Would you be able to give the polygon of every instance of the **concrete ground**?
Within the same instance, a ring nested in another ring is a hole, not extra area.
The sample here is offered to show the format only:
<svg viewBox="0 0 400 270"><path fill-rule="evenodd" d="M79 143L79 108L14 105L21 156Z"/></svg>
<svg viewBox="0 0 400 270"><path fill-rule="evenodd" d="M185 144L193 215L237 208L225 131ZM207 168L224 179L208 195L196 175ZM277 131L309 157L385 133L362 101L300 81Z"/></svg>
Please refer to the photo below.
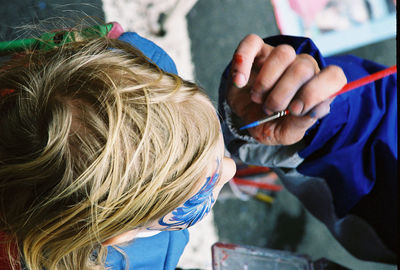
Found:
<svg viewBox="0 0 400 270"><path fill-rule="evenodd" d="M153 0L87 0L83 1L61 0L44 1L30 0L22 0L10 1L0 0L0 40L9 40L26 35L26 26L23 31L15 27L46 20L45 28L56 22L58 27L75 25L77 19L52 20L48 18L78 18L87 15L94 19L120 22L126 30L136 31L154 41L166 50L176 62L180 73L186 79L194 80L206 89L211 98L216 101L220 74L228 63L239 41L248 33L255 33L264 36L279 34L270 0L167 0L161 1ZM304 209L299 201L286 190L271 195L275 197L274 204L269 204L256 200L241 201L226 187L223 191L213 210L213 214L191 230L192 240L186 250L178 266L185 268L211 269L211 244L217 241L257 246L290 251L308 255L313 259L324 257L352 269L397 269L393 266L362 261L353 257L336 242L324 226ZM353 50L350 53L388 65L393 65L396 61L396 40L394 38Z"/></svg>

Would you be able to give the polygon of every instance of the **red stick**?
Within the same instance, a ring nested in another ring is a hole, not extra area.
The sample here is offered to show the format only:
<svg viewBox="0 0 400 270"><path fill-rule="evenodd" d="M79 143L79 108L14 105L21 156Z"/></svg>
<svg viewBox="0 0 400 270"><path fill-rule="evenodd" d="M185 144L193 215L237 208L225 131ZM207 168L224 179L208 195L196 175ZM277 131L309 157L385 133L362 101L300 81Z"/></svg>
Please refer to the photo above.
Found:
<svg viewBox="0 0 400 270"><path fill-rule="evenodd" d="M271 171L271 169L267 167L249 167L244 169L238 170L235 175L236 176L246 176L258 174L266 173Z"/></svg>
<svg viewBox="0 0 400 270"><path fill-rule="evenodd" d="M388 68L372 74L357 80L347 83L341 90L330 96L330 98L331 98L354 89L364 85L380 79L387 76L397 72L397 64L393 66Z"/></svg>
<svg viewBox="0 0 400 270"><path fill-rule="evenodd" d="M257 187L261 189L276 191L278 191L282 190L282 186L272 184L264 183L253 181L243 179L239 178L233 178L234 183L238 184L239 185L243 185Z"/></svg>

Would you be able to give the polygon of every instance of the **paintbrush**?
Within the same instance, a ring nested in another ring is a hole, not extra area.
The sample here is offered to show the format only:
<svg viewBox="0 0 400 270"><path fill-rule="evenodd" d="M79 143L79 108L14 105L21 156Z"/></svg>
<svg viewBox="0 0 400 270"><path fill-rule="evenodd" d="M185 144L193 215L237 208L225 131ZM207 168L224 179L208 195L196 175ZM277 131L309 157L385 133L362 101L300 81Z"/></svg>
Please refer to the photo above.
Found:
<svg viewBox="0 0 400 270"><path fill-rule="evenodd" d="M341 90L333 94L328 98L332 98L343 93L350 91L362 86L380 79L387 76L391 75L397 71L397 66L396 65L372 74L346 84ZM239 130L242 130L250 128L255 127L266 122L268 122L290 114L288 109L281 111L277 112L267 117L256 121L246 125L240 128Z"/></svg>

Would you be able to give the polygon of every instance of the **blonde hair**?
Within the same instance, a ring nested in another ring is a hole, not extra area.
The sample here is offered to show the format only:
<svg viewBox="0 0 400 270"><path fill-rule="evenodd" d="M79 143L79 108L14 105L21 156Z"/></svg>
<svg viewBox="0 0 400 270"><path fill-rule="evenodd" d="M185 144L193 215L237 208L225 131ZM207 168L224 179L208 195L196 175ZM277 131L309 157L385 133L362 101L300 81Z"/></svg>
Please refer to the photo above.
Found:
<svg viewBox="0 0 400 270"><path fill-rule="evenodd" d="M53 269L84 269L103 268L106 256L106 248L99 245L102 241L126 231L138 228L162 217L184 202L198 185L211 159L217 144L220 131L218 119L212 104L199 87L176 76L162 71L131 46L120 41L102 38L83 42L74 42L57 49L29 52L7 63L0 72L0 89L11 88L16 91L0 98L0 231L4 232L18 245L18 249L27 267L32 270ZM93 257L94 249L98 255Z"/></svg>

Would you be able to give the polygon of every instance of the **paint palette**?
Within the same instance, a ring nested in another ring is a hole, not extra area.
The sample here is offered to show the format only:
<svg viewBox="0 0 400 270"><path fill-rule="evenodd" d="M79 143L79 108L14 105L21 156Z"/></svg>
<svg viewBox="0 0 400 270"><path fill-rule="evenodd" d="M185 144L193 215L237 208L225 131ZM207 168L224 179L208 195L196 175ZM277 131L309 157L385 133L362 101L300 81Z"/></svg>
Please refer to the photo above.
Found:
<svg viewBox="0 0 400 270"><path fill-rule="evenodd" d="M314 269L311 260L306 256L295 254L287 252L249 246L220 243L215 243L212 247L213 270L259 270L263 269L270 270L310 270Z"/></svg>
<svg viewBox="0 0 400 270"><path fill-rule="evenodd" d="M212 247L212 254L213 270L333 270L348 270L350 269L324 258L322 258L314 262L307 256L289 252L249 246L223 243L217 242Z"/></svg>

